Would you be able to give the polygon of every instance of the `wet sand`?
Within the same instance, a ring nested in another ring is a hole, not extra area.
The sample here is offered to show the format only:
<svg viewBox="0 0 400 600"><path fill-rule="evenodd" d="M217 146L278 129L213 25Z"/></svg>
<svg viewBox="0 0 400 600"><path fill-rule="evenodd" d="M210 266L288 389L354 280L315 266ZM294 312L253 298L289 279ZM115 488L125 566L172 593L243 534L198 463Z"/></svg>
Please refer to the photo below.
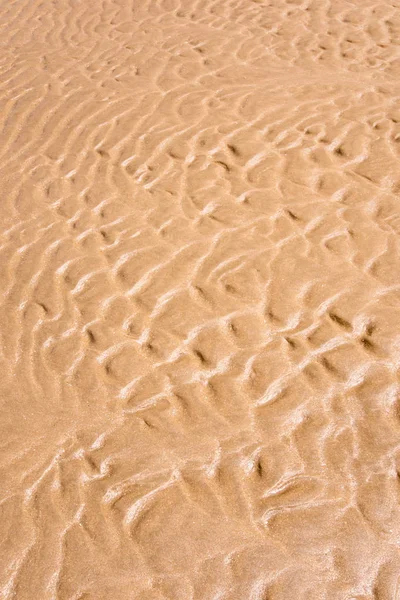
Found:
<svg viewBox="0 0 400 600"><path fill-rule="evenodd" d="M0 230L0 399L0 598L13 600L400 600L400 211L400 5L398 0L204 0L86 0L0 1Z"/></svg>

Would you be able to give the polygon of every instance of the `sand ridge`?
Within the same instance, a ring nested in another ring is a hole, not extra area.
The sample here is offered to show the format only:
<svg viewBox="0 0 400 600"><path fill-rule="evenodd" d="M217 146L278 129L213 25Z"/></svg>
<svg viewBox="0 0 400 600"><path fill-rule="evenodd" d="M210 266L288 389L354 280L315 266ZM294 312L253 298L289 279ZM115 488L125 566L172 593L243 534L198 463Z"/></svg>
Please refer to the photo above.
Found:
<svg viewBox="0 0 400 600"><path fill-rule="evenodd" d="M5 600L390 600L400 599L399 456L400 224L398 209L400 186L400 6L398 1L324 0L86 0L1 0L0 5L0 228L1 417L0 424L0 597Z"/></svg>

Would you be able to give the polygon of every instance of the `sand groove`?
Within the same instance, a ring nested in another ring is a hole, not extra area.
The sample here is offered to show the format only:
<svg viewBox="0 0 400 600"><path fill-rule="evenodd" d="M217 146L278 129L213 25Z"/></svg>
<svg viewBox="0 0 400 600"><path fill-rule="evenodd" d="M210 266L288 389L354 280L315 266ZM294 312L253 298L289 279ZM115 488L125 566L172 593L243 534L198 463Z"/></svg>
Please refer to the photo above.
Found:
<svg viewBox="0 0 400 600"><path fill-rule="evenodd" d="M0 178L1 182L0 307L1 412L0 597L4 600L395 600L400 597L399 455L400 223L398 208L400 188L400 6L397 0L141 0L31 0L0 1Z"/></svg>

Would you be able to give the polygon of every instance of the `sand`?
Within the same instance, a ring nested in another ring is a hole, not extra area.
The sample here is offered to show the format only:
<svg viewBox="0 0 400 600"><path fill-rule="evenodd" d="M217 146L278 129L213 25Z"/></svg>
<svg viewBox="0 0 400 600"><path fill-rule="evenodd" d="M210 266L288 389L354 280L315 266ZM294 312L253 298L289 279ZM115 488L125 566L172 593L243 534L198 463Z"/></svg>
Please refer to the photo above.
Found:
<svg viewBox="0 0 400 600"><path fill-rule="evenodd" d="M400 103L400 4L398 0L1 0L0 5L0 332L1 336L0 503L0 600L400 600Z"/></svg>

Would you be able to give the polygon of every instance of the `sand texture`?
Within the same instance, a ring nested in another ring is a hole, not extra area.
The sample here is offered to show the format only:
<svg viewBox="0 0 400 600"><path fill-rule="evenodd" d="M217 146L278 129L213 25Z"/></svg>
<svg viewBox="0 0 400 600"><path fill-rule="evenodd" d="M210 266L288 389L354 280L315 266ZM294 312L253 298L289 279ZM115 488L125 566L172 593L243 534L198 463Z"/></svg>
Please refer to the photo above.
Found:
<svg viewBox="0 0 400 600"><path fill-rule="evenodd" d="M400 0L0 0L0 600L400 600Z"/></svg>

